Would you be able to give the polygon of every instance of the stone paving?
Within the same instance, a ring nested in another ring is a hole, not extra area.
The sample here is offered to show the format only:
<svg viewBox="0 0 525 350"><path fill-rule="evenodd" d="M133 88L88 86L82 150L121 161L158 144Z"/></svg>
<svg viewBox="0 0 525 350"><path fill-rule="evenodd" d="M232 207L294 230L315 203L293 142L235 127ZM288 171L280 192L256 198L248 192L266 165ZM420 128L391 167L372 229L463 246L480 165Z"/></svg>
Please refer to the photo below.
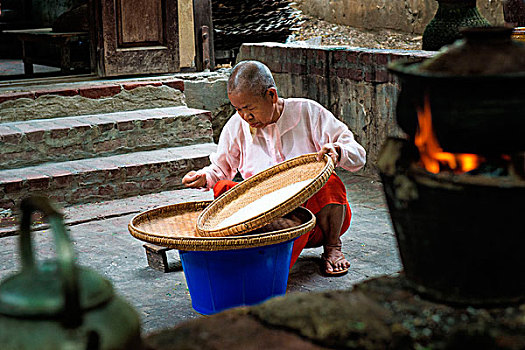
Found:
<svg viewBox="0 0 525 350"><path fill-rule="evenodd" d="M73 206L64 209L71 236L78 258L78 264L94 269L111 281L116 291L133 305L141 317L144 334L171 327L187 320L202 317L191 308L191 301L177 252L173 250L168 253L174 272L164 273L148 267L142 243L128 234L127 225L133 216L140 212L158 206L181 202L211 199L212 193L186 189L98 203ZM381 183L371 178L353 175L345 171L338 171L346 186L353 213L351 228L343 237L343 251L352 263L351 271L345 276L328 278L320 275L319 265L322 248L305 250L292 270L289 279L287 293L316 291L349 290L353 285L373 277L384 275L396 275L401 268L397 247L383 195ZM0 280L19 269L18 236L0 238ZM38 259L54 258L54 246L50 229L36 231L33 235Z"/></svg>

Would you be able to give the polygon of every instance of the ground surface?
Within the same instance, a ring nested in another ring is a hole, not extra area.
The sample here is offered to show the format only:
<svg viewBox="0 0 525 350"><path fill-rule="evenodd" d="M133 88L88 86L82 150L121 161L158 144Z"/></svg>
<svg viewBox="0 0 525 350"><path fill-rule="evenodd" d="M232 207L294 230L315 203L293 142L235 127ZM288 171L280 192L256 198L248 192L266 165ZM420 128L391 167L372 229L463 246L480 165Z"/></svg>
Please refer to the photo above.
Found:
<svg viewBox="0 0 525 350"><path fill-rule="evenodd" d="M174 272L164 273L148 267L142 243L128 234L127 225L135 214L154 207L173 203L211 199L212 193L188 189L93 204L73 206L65 209L67 221L73 224L69 228L80 265L93 269L110 280L118 293L131 303L141 316L144 334L173 326L189 319L202 317L192 309L191 301L177 251L169 251L168 256L175 268ZM401 268L396 242L383 196L382 185L374 180L337 171L346 185L353 213L350 229L342 238L344 252L352 265L348 274L344 276L327 278L320 275L319 268L321 248L305 250L293 268L289 277L287 293L313 291L347 290L357 283L376 276L396 274ZM17 271L19 267L18 236L0 238L0 280ZM33 234L38 260L55 258L53 236L50 230L41 230Z"/></svg>
<svg viewBox="0 0 525 350"><path fill-rule="evenodd" d="M315 18L301 13L301 18L303 22L300 27L289 39L290 42L299 41L305 41L314 45L339 45L383 49L421 50L422 36L418 34L403 33L385 29L378 29L373 31L336 24L321 20Z"/></svg>

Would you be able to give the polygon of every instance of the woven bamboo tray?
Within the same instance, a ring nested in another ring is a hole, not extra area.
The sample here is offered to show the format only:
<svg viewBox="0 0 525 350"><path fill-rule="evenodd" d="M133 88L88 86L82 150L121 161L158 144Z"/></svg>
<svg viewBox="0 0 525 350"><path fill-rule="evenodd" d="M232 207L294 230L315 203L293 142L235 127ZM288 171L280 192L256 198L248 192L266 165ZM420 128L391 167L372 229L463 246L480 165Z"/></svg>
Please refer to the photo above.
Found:
<svg viewBox="0 0 525 350"><path fill-rule="evenodd" d="M305 208L297 208L292 214L302 223L290 228L269 232L230 237L201 237L197 235L195 228L197 217L211 201L202 201L200 202L190 202L165 206L146 211L133 217L128 226L130 234L140 240L158 245L181 250L192 251L215 251L239 249L264 246L283 242L297 237L313 229L315 225L315 216Z"/></svg>
<svg viewBox="0 0 525 350"><path fill-rule="evenodd" d="M326 182L334 170L333 160L326 154L323 160L317 162L317 154L311 153L288 160L259 173L240 183L219 197L203 210L197 219L197 232L200 236L207 237L232 236L238 235L254 230L263 226L275 219L283 216L300 206L318 191ZM290 198L261 213L240 222L225 226L223 222L235 213L268 194L305 180L311 181L308 185Z"/></svg>

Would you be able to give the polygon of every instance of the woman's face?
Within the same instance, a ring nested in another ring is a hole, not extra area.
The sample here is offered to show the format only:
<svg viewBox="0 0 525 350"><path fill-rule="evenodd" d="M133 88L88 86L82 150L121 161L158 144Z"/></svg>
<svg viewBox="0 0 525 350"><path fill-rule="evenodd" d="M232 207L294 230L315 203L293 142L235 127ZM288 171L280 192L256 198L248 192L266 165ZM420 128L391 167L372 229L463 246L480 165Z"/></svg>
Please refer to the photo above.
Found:
<svg viewBox="0 0 525 350"><path fill-rule="evenodd" d="M279 116L277 110L277 99L278 101L277 93L275 88L269 88L266 92L264 96L256 95L246 92L240 92L228 93L229 100L241 117L253 128L262 128L276 121Z"/></svg>

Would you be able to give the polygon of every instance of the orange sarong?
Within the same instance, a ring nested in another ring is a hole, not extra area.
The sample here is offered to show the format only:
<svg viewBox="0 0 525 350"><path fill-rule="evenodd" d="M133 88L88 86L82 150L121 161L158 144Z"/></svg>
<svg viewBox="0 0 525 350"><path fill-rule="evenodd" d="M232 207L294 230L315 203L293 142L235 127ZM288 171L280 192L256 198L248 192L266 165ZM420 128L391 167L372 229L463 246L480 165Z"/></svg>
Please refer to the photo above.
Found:
<svg viewBox="0 0 525 350"><path fill-rule="evenodd" d="M340 235L344 234L349 229L351 218L351 211L349 203L347 199L345 186L337 175L334 172L323 187L303 205L315 215L324 207L329 204L341 204L346 206L346 212ZM296 239L293 246L290 268L294 265L300 254L303 248L318 247L323 245L323 232L317 224L313 230L306 233ZM220 180L215 185L213 189L215 199L219 196L236 185L236 182L228 180Z"/></svg>

